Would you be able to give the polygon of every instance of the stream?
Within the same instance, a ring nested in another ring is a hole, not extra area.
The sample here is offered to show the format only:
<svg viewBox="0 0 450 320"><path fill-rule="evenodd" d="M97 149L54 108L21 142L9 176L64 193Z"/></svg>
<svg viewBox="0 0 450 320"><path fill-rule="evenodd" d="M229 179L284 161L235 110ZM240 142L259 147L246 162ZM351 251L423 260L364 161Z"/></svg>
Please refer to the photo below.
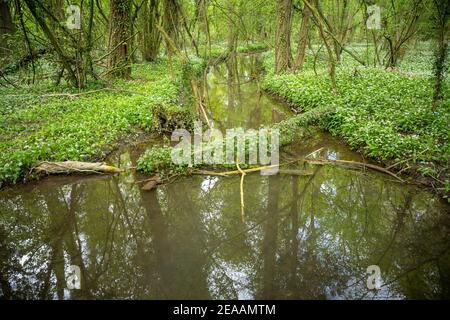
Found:
<svg viewBox="0 0 450 320"><path fill-rule="evenodd" d="M131 169L119 175L77 176L54 176L0 190L0 298L82 299L420 299L450 298L450 223L449 206L434 194L417 186L402 184L381 173L334 166L302 166L298 168L313 171L309 176L247 174L244 183L245 217L241 218L240 193L240 177L195 176L183 178L149 192L141 190L137 182L148 177ZM259 89L260 65L258 55L246 55L212 67L205 78L205 103L215 127L223 131L233 127L254 128L282 120L292 112L287 107ZM322 158L364 161L360 154L352 151L339 140L317 129L311 128L306 138L283 150L281 157L300 157L320 149L315 156ZM124 168L134 167L138 158L148 146L161 142L157 140L122 147L108 158L108 163ZM71 265L79 266L81 274L80 289L67 289L66 276ZM379 266L379 290L371 289L368 280L373 274L367 272L369 266Z"/></svg>

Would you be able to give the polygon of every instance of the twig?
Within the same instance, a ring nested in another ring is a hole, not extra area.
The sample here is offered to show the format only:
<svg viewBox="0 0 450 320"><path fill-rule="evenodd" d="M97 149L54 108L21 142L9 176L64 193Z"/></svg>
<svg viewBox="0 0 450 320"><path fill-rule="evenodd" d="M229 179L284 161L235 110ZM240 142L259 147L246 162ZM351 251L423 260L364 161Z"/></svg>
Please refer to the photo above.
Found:
<svg viewBox="0 0 450 320"><path fill-rule="evenodd" d="M311 164L321 165L328 164L347 164L354 165L371 168L371 169L388 174L400 181L400 182L405 183L405 181L390 171L384 168L371 164L345 160L324 160L326 159L309 160L305 159L304 161Z"/></svg>
<svg viewBox="0 0 450 320"><path fill-rule="evenodd" d="M323 147L320 148L310 153L303 158L307 158L314 154L319 152L323 150L325 148Z"/></svg>
<svg viewBox="0 0 450 320"><path fill-rule="evenodd" d="M241 214L242 222L245 222L245 212L244 207L245 209L244 198L244 187L243 189L244 179L246 174L240 167L238 162L236 162L236 166L241 174L240 187L241 208Z"/></svg>

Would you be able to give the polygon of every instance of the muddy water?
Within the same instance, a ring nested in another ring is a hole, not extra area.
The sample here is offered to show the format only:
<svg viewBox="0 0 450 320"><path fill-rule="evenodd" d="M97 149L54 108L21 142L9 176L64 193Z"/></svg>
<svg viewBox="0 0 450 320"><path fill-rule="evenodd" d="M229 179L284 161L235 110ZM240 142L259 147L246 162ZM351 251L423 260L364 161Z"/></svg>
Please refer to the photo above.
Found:
<svg viewBox="0 0 450 320"><path fill-rule="evenodd" d="M169 299L237 298L242 299L266 298L295 299L450 298L450 218L447 206L432 194L418 188L397 183L387 176L370 171L366 172L339 167L292 167L311 170L312 176L273 176L247 175L245 179L245 216L242 222L240 207L239 177L188 177L150 192L141 191L136 181L146 178L131 170L118 176L53 177L37 182L5 189L0 192L0 296L22 298L83 299L108 298ZM212 69L208 75L206 100L211 117L217 127L224 129L233 126L252 128L277 120L289 111L258 91L258 72L254 57L239 58L234 65L221 65ZM360 156L327 134L311 130L309 137L289 148L283 155L284 159L309 153L322 147L319 157L333 159L361 160ZM122 149L109 160L120 167L133 167L146 144ZM65 279L71 265L79 266L81 271L81 290L68 290ZM368 289L366 269L372 265L380 266L381 288L377 291Z"/></svg>

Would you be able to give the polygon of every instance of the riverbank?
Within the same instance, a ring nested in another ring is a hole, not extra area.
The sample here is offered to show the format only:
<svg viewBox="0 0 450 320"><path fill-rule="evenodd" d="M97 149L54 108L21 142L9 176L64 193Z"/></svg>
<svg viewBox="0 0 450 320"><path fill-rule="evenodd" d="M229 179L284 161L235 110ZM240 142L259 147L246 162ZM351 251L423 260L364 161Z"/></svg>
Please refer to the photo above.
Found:
<svg viewBox="0 0 450 320"><path fill-rule="evenodd" d="M177 127L185 127L192 123L194 116L190 107L192 100L189 79L200 75L209 62L221 57L228 57L225 47L216 45L210 53L200 58L190 56L188 62L184 65L175 57L170 64L168 58L160 58L152 63L133 64L131 80L117 80L107 83L90 83L87 88L77 91L64 84L55 87L50 79L39 81L35 84L21 87L0 87L0 187L37 178L31 169L40 161L101 161L121 144L135 140L141 135L156 135L171 131ZM239 46L237 53L245 53L264 50L267 46L256 43Z"/></svg>
<svg viewBox="0 0 450 320"><path fill-rule="evenodd" d="M159 117L163 116L166 120L187 117L187 109L179 106L180 93L182 85L182 69L180 64L175 61L172 67L173 75L167 72L169 67L166 59L160 59L154 63L133 65L132 81L121 80L110 83L105 88L100 84L94 84L82 91L77 91L61 86L57 92L46 83L39 84L23 88L1 89L1 108L0 175L0 186L34 178L29 170L41 160L52 161L75 160L81 161L102 160L123 141L128 140L141 133L157 132L161 130Z"/></svg>
<svg viewBox="0 0 450 320"><path fill-rule="evenodd" d="M263 89L289 103L298 113L327 108L332 110L317 118L316 122L321 128L342 139L353 149L359 151L366 157L376 160L395 172L409 175L417 181L431 187L446 199L450 191L450 174L449 170L450 148L450 137L448 129L450 125L450 86L447 80L444 87L445 98L441 105L433 108L432 101L433 84L430 77L405 73L397 71L388 71L378 68L359 68L340 68L337 73L337 96L332 95L331 83L325 69L321 69L318 73L308 68L299 74L274 75L268 71L263 82ZM266 70L271 70L271 56L267 54L265 62Z"/></svg>

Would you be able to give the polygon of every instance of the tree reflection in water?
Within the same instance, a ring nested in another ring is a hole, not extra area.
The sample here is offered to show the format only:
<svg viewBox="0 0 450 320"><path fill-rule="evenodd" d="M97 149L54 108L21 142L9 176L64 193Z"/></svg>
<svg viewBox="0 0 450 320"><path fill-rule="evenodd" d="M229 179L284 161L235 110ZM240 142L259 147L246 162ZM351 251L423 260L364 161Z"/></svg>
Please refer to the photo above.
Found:
<svg viewBox="0 0 450 320"><path fill-rule="evenodd" d="M301 177L246 175L244 187L246 212L245 221L241 220L239 177L190 177L149 192L141 191L137 182L143 178L131 170L116 177L54 177L38 182L6 189L0 191L0 297L7 298L77 299L112 298L165 299L261 298L292 299L450 298L450 218L448 206L428 192L388 180L385 176L334 167L312 167L313 175ZM266 96L259 95L254 58L242 62L232 61L211 71L204 91L212 118L221 129L236 125L248 128L272 122L273 107L282 107ZM294 144L284 152L299 158L323 146L321 157L332 159L362 160L327 134L316 132L313 138ZM366 268L378 264L384 284L379 292L368 290ZM66 290L66 277L70 264L80 266L81 274L81 290ZM134 148L118 154L117 166L134 167L140 150Z"/></svg>
<svg viewBox="0 0 450 320"><path fill-rule="evenodd" d="M31 185L4 190L0 202L0 267L1 293L4 298L73 298L77 299L100 298L286 298L290 299L359 298L449 298L449 218L446 205L424 192L397 184L373 174L367 175L348 170L324 167L316 170L313 176L305 177L248 175L245 182L246 219L244 223L240 220L239 178L189 178L151 192L141 191L133 181L132 173L117 177L63 180L59 184L52 179ZM373 264L380 265L384 286L376 293L366 288L366 267ZM66 290L65 273L69 265L78 265L82 273L82 290Z"/></svg>

